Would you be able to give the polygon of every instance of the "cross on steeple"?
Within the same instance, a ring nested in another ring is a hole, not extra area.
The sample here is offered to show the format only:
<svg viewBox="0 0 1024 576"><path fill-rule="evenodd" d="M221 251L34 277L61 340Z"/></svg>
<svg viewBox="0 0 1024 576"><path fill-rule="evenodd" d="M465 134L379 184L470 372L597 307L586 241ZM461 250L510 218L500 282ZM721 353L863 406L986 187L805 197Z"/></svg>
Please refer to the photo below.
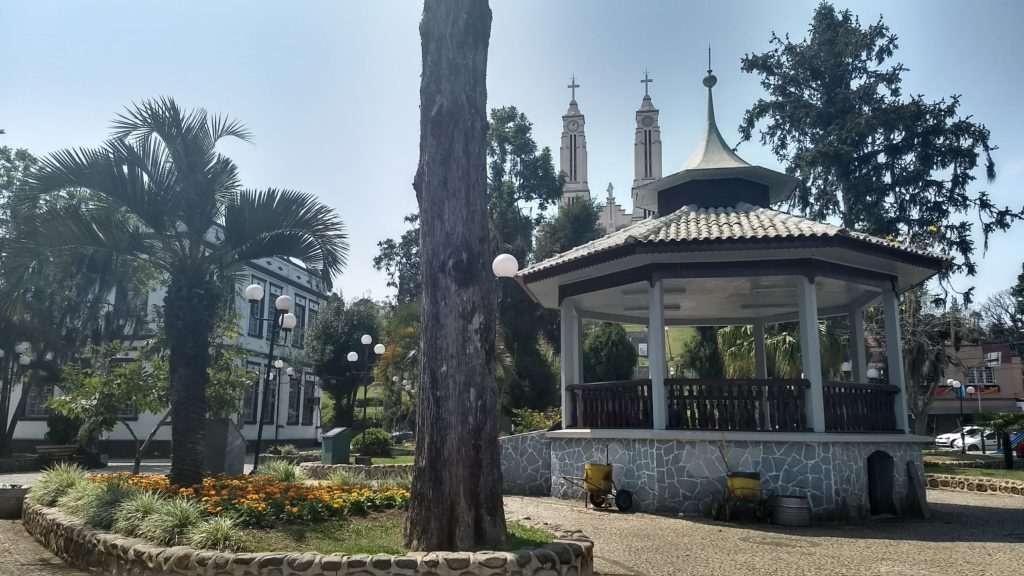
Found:
<svg viewBox="0 0 1024 576"><path fill-rule="evenodd" d="M572 91L572 100L575 100L575 89L581 86L577 83L575 75L573 74L571 78L571 82L567 87L571 89Z"/></svg>
<svg viewBox="0 0 1024 576"><path fill-rule="evenodd" d="M645 68L644 77L640 82L644 84L645 96L649 94L648 90L649 86L649 83L653 82L653 79L649 78L648 72Z"/></svg>

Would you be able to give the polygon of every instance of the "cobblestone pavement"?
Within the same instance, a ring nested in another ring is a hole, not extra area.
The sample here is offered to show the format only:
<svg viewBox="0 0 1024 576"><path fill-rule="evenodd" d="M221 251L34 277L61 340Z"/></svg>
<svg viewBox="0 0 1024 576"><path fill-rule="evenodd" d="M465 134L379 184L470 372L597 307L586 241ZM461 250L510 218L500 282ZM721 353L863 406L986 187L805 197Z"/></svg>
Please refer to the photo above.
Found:
<svg viewBox="0 0 1024 576"><path fill-rule="evenodd" d="M584 530L595 542L595 570L604 576L751 575L873 575L886 574L915 575L1020 575L1024 548L1024 497L932 490L927 493L933 515L930 520L873 521L855 524L825 524L803 529L754 524L736 525L702 520L584 509L583 502L547 498L505 497L506 511L509 515Z"/></svg>
<svg viewBox="0 0 1024 576"><path fill-rule="evenodd" d="M0 576L84 576L85 573L69 567L36 542L24 529L20 521L6 520L0 520Z"/></svg>

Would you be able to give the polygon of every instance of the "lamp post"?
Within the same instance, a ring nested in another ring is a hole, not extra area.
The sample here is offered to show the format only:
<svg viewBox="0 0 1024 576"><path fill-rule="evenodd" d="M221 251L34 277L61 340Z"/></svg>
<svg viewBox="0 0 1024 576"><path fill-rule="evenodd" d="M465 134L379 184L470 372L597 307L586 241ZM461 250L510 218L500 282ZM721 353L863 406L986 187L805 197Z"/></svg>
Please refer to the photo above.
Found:
<svg viewBox="0 0 1024 576"><path fill-rule="evenodd" d="M364 385L364 393L363 398L364 402L363 413L363 429L367 429L367 396L371 378L369 376L371 373L370 354L370 345L374 339L368 334L363 334L360 341L364 346L364 369L361 371L352 371L356 374L368 376ZM377 358L383 355L386 349L383 344L377 343L372 349ZM358 353L352 351L347 354L348 361L353 364L358 361L359 357Z"/></svg>
<svg viewBox="0 0 1024 576"><path fill-rule="evenodd" d="M980 384L977 389L975 386L968 386L965 392L969 395L977 395L978 403L978 413L981 414L981 401ZM983 454L987 454L985 434L986 436L986 430L982 427L979 432L981 441L981 449Z"/></svg>
<svg viewBox="0 0 1024 576"><path fill-rule="evenodd" d="M964 423L963 398L964 394L963 385L959 380L947 379L947 384L953 387L955 393L959 400L959 420L960 424L961 446L962 453L966 453L966 439L964 429Z"/></svg>
<svg viewBox="0 0 1024 576"><path fill-rule="evenodd" d="M257 434L253 467L251 474L256 475L259 464L265 413L272 375L272 368L275 364L274 358L275 346L279 333L284 331L284 339L282 344L287 342L288 335L297 323L297 317L291 313L294 306L294 301L290 296L282 295L275 300L275 312L271 317L267 318L257 316L253 319L262 322L268 322L270 330L270 342L266 367L265 384L261 386L260 405L257 426ZM258 302L262 300L264 295L264 288L256 283L246 287L244 294L248 302Z"/></svg>
<svg viewBox="0 0 1024 576"><path fill-rule="evenodd" d="M840 370L845 379L847 374L852 372L852 361L845 361L841 363ZM852 380L852 375L851 378Z"/></svg>

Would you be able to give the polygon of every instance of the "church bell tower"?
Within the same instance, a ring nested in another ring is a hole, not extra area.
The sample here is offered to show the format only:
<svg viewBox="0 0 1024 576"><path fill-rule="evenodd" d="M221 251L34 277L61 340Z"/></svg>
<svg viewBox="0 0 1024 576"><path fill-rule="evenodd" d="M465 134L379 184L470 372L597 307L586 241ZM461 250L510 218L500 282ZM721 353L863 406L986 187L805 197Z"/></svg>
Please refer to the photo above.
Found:
<svg viewBox="0 0 1024 576"><path fill-rule="evenodd" d="M634 177L631 193L633 204L633 221L641 220L650 216L652 212L637 207L638 191L641 186L658 179L662 177L662 145L660 136L659 111L653 105L649 92L649 84L654 81L645 70L644 77L640 82L644 85L645 94L640 108L636 112L636 123L634 153Z"/></svg>
<svg viewBox="0 0 1024 576"><path fill-rule="evenodd" d="M560 151L560 161L561 171L565 173L566 179L562 199L562 204L566 204L579 199L591 199L587 178L587 160L586 139L584 127L585 121L584 116L580 111L575 96L575 91L579 86L574 75L568 87L572 90L572 96L567 113L562 117L563 123Z"/></svg>

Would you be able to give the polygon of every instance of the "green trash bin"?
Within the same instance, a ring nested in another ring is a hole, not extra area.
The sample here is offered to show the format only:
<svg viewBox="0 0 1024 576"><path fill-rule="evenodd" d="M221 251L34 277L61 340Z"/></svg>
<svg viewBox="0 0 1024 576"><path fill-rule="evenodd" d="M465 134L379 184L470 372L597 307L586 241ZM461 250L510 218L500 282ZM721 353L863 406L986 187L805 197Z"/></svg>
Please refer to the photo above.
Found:
<svg viewBox="0 0 1024 576"><path fill-rule="evenodd" d="M350 455L350 444L353 437L353 428L339 427L331 430L323 435L322 440L322 455L321 462L324 464L348 464Z"/></svg>

